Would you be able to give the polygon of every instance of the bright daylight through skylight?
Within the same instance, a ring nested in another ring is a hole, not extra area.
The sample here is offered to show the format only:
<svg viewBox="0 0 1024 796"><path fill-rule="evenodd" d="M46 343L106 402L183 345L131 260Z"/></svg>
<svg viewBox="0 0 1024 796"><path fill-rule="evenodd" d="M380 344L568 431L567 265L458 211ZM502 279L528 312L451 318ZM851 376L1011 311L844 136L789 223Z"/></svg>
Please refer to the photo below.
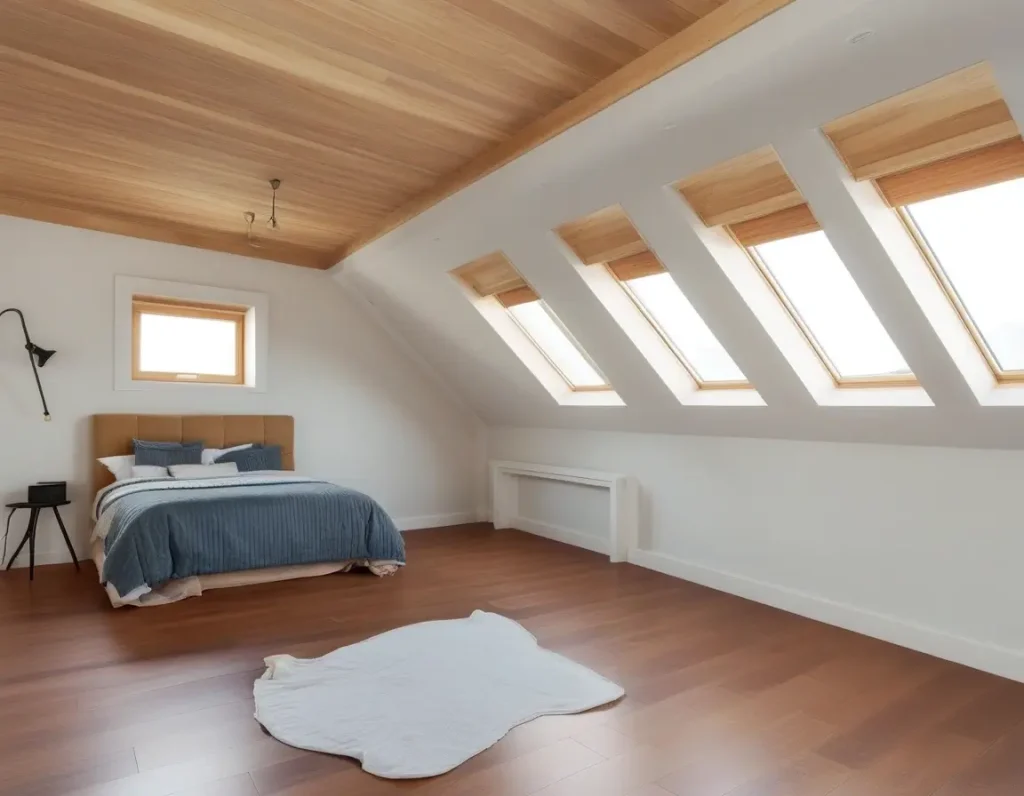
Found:
<svg viewBox="0 0 1024 796"><path fill-rule="evenodd" d="M606 381L587 360L541 302L534 301L510 307L509 312L525 332L572 387L606 387Z"/></svg>
<svg viewBox="0 0 1024 796"><path fill-rule="evenodd" d="M679 356L693 369L698 380L702 382L744 382L745 377L668 273L661 273L629 280L623 283L664 334Z"/></svg>
<svg viewBox="0 0 1024 796"><path fill-rule="evenodd" d="M1002 371L1024 371L1024 259L1020 241L1021 225L1024 220L1024 178L922 202L907 207L909 214L932 250L937 261Z"/></svg>
<svg viewBox="0 0 1024 796"><path fill-rule="evenodd" d="M755 246L755 250L827 357L840 378L903 376L911 374L908 366L823 232L819 231Z"/></svg>
<svg viewBox="0 0 1024 796"><path fill-rule="evenodd" d="M236 376L236 335L238 327L234 321L142 313L139 318L140 326L139 369L146 372L200 374L222 376Z"/></svg>

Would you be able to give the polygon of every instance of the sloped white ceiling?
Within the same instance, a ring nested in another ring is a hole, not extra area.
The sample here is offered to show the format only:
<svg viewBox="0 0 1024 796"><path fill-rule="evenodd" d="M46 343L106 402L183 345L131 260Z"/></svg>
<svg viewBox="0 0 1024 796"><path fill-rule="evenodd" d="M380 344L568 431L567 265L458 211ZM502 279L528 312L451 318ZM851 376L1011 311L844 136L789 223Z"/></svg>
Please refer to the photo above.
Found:
<svg viewBox="0 0 1024 796"><path fill-rule="evenodd" d="M847 113L979 61L989 60L1017 122L1024 128L1024 3L1014 0L799 0L787 8L453 197L346 260L334 270L336 278L375 306L381 316L487 424L988 447L1024 447L1024 407L982 407L843 185L838 160L817 128ZM684 224L680 203L667 184L765 144L773 144L852 274L936 406L932 407L819 407L694 232ZM710 327L766 401L765 407L682 407L558 249L552 228L612 204L622 204ZM498 249L506 253L598 364L627 405L622 407L560 407L473 308L448 274L452 268ZM855 46L847 39L866 29L875 34Z"/></svg>

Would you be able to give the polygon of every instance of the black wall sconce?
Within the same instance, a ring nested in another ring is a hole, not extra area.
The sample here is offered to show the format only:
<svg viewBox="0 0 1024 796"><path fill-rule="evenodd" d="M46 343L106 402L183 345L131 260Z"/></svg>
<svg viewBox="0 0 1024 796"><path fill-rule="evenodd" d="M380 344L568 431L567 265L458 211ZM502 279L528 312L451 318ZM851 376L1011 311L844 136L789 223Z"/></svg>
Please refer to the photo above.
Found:
<svg viewBox="0 0 1024 796"><path fill-rule="evenodd" d="M49 421L51 418L37 369L37 361L39 368L43 367L46 363L56 352L52 350L42 348L31 341L23 313L17 308L8 308L0 312L0 317L9 312L16 313L20 318L25 340L25 347L28 353L36 383L43 407L44 413L44 420Z"/></svg>

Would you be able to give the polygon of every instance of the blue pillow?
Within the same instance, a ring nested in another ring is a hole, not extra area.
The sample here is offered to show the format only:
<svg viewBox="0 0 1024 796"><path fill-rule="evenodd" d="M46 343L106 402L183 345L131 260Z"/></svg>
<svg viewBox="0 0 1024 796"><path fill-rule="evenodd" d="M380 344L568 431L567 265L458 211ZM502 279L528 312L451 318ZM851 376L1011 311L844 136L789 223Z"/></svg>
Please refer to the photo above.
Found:
<svg viewBox="0 0 1024 796"><path fill-rule="evenodd" d="M203 442L182 443L149 441L134 439L135 466L155 466L166 467L179 464L201 464L202 458Z"/></svg>
<svg viewBox="0 0 1024 796"><path fill-rule="evenodd" d="M227 452L215 459L215 463L233 462L237 465L239 472L248 472L262 470L282 470L282 453L281 446L255 446L251 448Z"/></svg>

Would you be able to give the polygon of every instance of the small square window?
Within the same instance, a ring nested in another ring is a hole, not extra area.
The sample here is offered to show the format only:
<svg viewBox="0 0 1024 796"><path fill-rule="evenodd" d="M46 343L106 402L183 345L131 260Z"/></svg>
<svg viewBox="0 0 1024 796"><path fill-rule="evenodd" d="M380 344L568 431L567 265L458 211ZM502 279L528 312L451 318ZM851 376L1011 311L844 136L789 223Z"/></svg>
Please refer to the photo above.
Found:
<svg viewBox="0 0 1024 796"><path fill-rule="evenodd" d="M245 327L246 307L190 302L150 296L132 296L132 380L242 385L245 381Z"/></svg>
<svg viewBox="0 0 1024 796"><path fill-rule="evenodd" d="M1024 179L1016 179L980 188L955 193L906 205L903 209L904 217L918 237L938 278L985 355L998 379L1002 381L1024 381L1024 312L1020 309L1024 295L1024 258L1020 246L1019 224L1024 215Z"/></svg>
<svg viewBox="0 0 1024 796"><path fill-rule="evenodd" d="M610 390L607 381L590 362L541 300L535 300L508 307L508 312L525 334L574 391Z"/></svg>
<svg viewBox="0 0 1024 796"><path fill-rule="evenodd" d="M744 375L668 273L662 272L621 281L620 284L701 388L748 388L749 384Z"/></svg>

